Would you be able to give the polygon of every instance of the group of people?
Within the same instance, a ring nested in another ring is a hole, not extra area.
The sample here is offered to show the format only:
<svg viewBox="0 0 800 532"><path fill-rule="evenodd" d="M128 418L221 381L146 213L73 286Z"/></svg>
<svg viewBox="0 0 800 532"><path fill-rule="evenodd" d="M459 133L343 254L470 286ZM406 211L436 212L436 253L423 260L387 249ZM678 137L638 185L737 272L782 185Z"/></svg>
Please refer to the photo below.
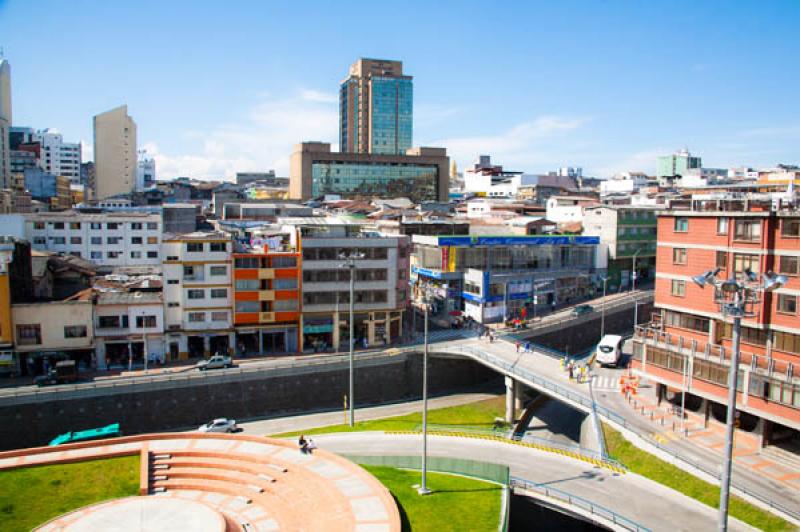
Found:
<svg viewBox="0 0 800 532"><path fill-rule="evenodd" d="M313 450L317 449L315 442L310 438L306 439L304 435L300 435L298 442L299 448L302 454L313 454Z"/></svg>
<svg viewBox="0 0 800 532"><path fill-rule="evenodd" d="M483 328L479 330L478 337L479 340L483 339L484 337L487 338L490 343L493 343L495 339L496 339L495 334L491 329L487 328Z"/></svg>
<svg viewBox="0 0 800 532"><path fill-rule="evenodd" d="M579 383L587 382L588 374L588 365L584 364L578 364L572 360L562 360L562 368L567 372L569 380L575 380Z"/></svg>
<svg viewBox="0 0 800 532"><path fill-rule="evenodd" d="M529 341L515 341L516 353L524 352L525 353L533 351L533 344Z"/></svg>

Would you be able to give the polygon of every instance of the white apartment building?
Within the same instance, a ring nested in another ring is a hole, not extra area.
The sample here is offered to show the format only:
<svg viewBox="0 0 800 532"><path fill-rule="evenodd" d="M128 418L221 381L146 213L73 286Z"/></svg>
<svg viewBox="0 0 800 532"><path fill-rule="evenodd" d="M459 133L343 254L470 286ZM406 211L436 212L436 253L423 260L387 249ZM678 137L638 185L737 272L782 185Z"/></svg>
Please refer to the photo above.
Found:
<svg viewBox="0 0 800 532"><path fill-rule="evenodd" d="M136 184L135 189L138 191L142 191L154 185L156 180L156 163L154 159L146 157L144 149L139 152L140 157L139 157L137 165Z"/></svg>
<svg viewBox="0 0 800 532"><path fill-rule="evenodd" d="M165 333L167 360L208 357L216 353L233 354L235 335L232 325L231 259L232 243L230 236L224 233L197 233L184 234L166 234L162 242L161 249L164 284L163 289Z"/></svg>
<svg viewBox="0 0 800 532"><path fill-rule="evenodd" d="M94 312L95 350L98 369L140 367L146 359L151 364L165 361L165 347L163 334L164 322L164 307L161 293L136 291L132 292L110 291L97 294Z"/></svg>
<svg viewBox="0 0 800 532"><path fill-rule="evenodd" d="M303 252L302 269L302 318L301 351L322 345L328 348L347 344L349 329L349 306L350 272L341 256L360 255L355 261L355 292L354 333L357 342L367 341L369 345L382 345L384 341L390 342L402 335L402 317L408 302L408 279L410 250L409 237L382 234L363 230L360 224L336 218L280 218L279 223L284 231L291 234L291 245Z"/></svg>
<svg viewBox="0 0 800 532"><path fill-rule="evenodd" d="M96 198L102 199L119 194L131 193L135 187L137 168L137 125L127 113L127 106L123 105L94 117L94 146Z"/></svg>
<svg viewBox="0 0 800 532"><path fill-rule="evenodd" d="M55 129L48 128L36 132L33 137L34 141L41 143L41 154L40 165L43 170L57 176L63 176L69 178L71 184L80 184L81 150L81 143L68 143L63 141L62 134Z"/></svg>
<svg viewBox="0 0 800 532"><path fill-rule="evenodd" d="M132 266L158 266L161 262L159 257L162 229L162 218L160 214L138 213L84 213L73 211L45 212L25 215L25 237L31 244L34 249L74 255L93 262L101 267Z"/></svg>
<svg viewBox="0 0 800 532"><path fill-rule="evenodd" d="M583 221L585 207L594 205L598 203L596 199L588 197L578 196L553 196L548 199L546 205L546 216L547 220L558 223L581 222Z"/></svg>

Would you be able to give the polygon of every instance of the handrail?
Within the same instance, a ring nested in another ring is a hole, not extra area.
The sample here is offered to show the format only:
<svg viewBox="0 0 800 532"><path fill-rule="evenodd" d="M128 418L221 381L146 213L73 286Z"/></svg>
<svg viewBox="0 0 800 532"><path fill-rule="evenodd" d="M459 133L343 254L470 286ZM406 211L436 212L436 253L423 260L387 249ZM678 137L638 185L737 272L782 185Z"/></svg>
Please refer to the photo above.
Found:
<svg viewBox="0 0 800 532"><path fill-rule="evenodd" d="M535 491L548 497L556 499L586 511L593 515L611 522L628 530L639 532L650 532L650 530L634 521L621 515L616 512L582 497L574 495L554 487L544 484L535 483L521 478L511 476L510 481L511 488L515 487L531 491Z"/></svg>

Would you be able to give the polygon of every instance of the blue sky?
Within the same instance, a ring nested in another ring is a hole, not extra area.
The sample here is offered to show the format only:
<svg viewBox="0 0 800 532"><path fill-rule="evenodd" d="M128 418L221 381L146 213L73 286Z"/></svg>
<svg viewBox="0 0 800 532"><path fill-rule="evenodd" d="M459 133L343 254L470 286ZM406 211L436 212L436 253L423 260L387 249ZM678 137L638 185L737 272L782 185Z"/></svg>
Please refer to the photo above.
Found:
<svg viewBox="0 0 800 532"><path fill-rule="evenodd" d="M487 2L340 2L70 1L0 0L0 45L12 66L14 125L59 128L68 140L84 140L91 148L93 115L125 102L139 127L139 144L157 158L160 178L188 175L200 178L232 178L235 172L273 168L286 175L292 144L304 140L338 141L337 87L353 60L361 56L400 59L415 81L415 145L444 145L462 168L484 152L508 168L540 173L564 165L583 166L586 173L603 176L626 170L655 171L655 156L686 146L703 157L705 166L768 165L800 162L800 79L799 2L793 0L702 2L631 1Z"/></svg>

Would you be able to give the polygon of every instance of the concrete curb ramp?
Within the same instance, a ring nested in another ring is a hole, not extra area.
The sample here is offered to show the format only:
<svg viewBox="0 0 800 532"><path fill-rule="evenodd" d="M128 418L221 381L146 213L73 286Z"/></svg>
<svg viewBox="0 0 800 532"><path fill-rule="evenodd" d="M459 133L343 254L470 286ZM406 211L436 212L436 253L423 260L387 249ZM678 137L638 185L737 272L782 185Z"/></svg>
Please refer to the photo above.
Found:
<svg viewBox="0 0 800 532"><path fill-rule="evenodd" d="M400 514L391 494L382 484L357 465L335 454L319 449L311 455L301 453L294 442L237 434L166 433L119 438L59 446L24 449L0 453L0 471L37 465L58 464L139 454L142 458L140 478L140 496L104 502L73 511L42 525L36 530L81 532L103 528L103 523L113 523L113 529L122 532L150 529L199 532L212 531L266 531L281 530L385 532L399 532L401 528ZM194 514L217 516L204 520L201 527L189 516ZM186 519L176 519L174 514L186 511Z"/></svg>

